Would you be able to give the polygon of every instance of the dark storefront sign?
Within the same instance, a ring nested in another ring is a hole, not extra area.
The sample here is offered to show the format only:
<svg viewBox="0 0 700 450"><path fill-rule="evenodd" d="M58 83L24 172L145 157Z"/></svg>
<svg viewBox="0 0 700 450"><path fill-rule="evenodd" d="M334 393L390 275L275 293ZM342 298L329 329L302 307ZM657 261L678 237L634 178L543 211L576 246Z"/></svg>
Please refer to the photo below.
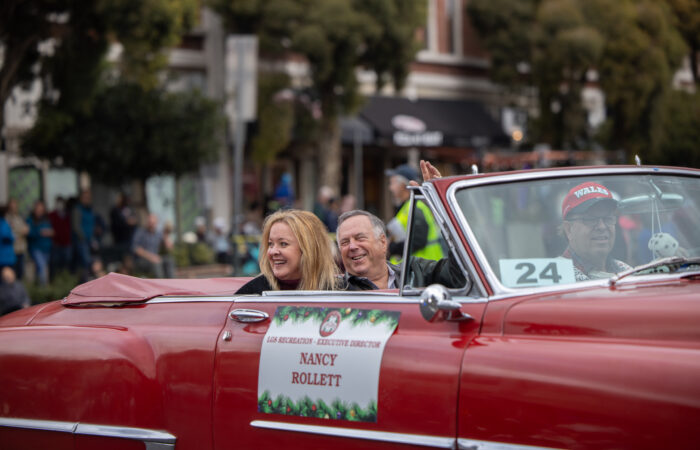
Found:
<svg viewBox="0 0 700 450"><path fill-rule="evenodd" d="M393 141L394 145L402 147L435 147L442 146L444 136L441 131L434 131L428 130L425 122L418 118L410 115L398 114L391 118L391 124L396 130L393 134Z"/></svg>
<svg viewBox="0 0 700 450"><path fill-rule="evenodd" d="M416 147L432 148L441 147L476 148L491 146L508 145L509 139L497 121L491 117L480 102L468 100L455 100L425 99L411 100L407 98L372 96L357 116L355 121L347 121L343 123L343 142L350 145L353 141L347 138L355 134L353 127L362 126L364 136L369 129L372 137L369 143L379 146ZM358 125L358 119L362 125Z"/></svg>

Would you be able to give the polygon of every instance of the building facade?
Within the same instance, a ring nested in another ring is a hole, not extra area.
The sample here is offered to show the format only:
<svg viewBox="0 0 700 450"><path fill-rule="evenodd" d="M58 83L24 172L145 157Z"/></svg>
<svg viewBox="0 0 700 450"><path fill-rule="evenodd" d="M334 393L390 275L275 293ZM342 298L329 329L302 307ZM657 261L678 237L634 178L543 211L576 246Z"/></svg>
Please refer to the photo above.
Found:
<svg viewBox="0 0 700 450"><path fill-rule="evenodd" d="M488 59L469 23L465 8L467 0L428 0L427 25L418 32L423 46L411 68L406 84L401 92L393 92L390 87L376 93L374 73L358 71L362 94L369 96L366 105L356 116L343 119L357 122L365 133L364 140L358 144L356 128L343 126L343 169L340 195L351 194L358 198L358 207L368 208L385 218L393 213L383 171L405 162L417 165L419 158L427 158L448 170L448 166L466 168L479 159L480 152L495 145L509 145L500 127L502 109L507 100L499 87L490 82L488 76ZM310 155L293 150L285 151L264 170L245 160L240 181L234 178L233 132L228 132L217 163L201 167L191 176L178 180L167 177L156 177L147 184L148 207L166 220L177 222L181 231L192 230L196 217L203 217L210 224L219 217L232 224L234 191L241 185L244 192L243 208L247 209L273 190L284 174L290 177L298 206L311 210L318 189L316 173L321 169ZM39 83L29 92L18 91L6 106L8 120L4 131L4 148L0 155L0 204L12 196L22 199L23 207L28 208L38 198L43 198L51 209L56 195L75 196L80 187L91 187L101 214L106 216L116 191L69 169L50 166L47 162L19 156L19 135L33 124L40 87ZM227 94L226 34L219 16L204 8L198 26L185 36L179 46L170 51L170 64L167 82L171 90L198 89L226 104ZM285 70L296 85L303 85L308 73L307 65L296 57L274 66L276 70ZM397 116L406 116L402 123L421 123L422 131L404 130Z"/></svg>

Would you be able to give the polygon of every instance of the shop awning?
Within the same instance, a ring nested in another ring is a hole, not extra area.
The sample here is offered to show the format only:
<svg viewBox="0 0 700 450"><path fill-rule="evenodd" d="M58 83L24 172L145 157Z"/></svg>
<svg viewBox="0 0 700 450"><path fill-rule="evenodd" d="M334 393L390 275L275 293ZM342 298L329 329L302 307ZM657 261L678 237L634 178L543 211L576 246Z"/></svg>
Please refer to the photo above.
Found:
<svg viewBox="0 0 700 450"><path fill-rule="evenodd" d="M481 102L468 100L419 99L415 100L399 97L371 96L358 115L371 129L375 145L389 145L401 147L448 147L477 148L502 145L508 145L509 139L498 122L489 115ZM343 130L345 135L351 131Z"/></svg>
<svg viewBox="0 0 700 450"><path fill-rule="evenodd" d="M352 145L357 143L365 145L373 143L374 136L373 135L373 131L366 121L358 117L341 117L340 121L341 131L341 139L344 144L348 145Z"/></svg>

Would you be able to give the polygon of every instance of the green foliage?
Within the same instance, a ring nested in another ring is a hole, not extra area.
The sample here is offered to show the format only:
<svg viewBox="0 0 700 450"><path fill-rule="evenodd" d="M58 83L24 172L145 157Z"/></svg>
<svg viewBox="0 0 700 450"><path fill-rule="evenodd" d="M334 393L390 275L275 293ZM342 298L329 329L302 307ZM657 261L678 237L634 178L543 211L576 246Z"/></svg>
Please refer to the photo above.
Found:
<svg viewBox="0 0 700 450"><path fill-rule="evenodd" d="M115 38L123 45L125 50L122 54L119 62L122 79L141 84L145 88L155 88L158 84L158 71L167 66L167 56L163 50L176 45L185 31L193 26L198 12L199 2L195 0L120 0L122 1L100 2L102 8L98 7L100 15L109 16L116 33ZM126 34L120 30L130 30Z"/></svg>
<svg viewBox="0 0 700 450"><path fill-rule="evenodd" d="M516 88L529 83L537 88L539 100L539 116L535 124L533 139L547 141L556 147L573 148L588 147L591 139L581 104L580 91L586 81L586 72L593 68L599 75L599 83L605 94L608 120L596 138L612 148L623 148L632 154L647 146L656 125L653 120L670 85L672 74L678 68L686 48L675 25L676 21L667 3L651 0L471 0L467 6L471 19L491 55L493 76L497 81Z"/></svg>
<svg viewBox="0 0 700 450"><path fill-rule="evenodd" d="M44 286L32 283L27 283L26 286L27 292L33 304L42 303L55 300L59 300L65 298L76 285L78 285L78 277L68 272L64 271L55 275L50 283Z"/></svg>
<svg viewBox="0 0 700 450"><path fill-rule="evenodd" d="M698 74L698 52L700 52L700 3L696 0L667 0L668 5L675 17L675 24L689 49L689 54L691 62L691 69L695 83L700 81Z"/></svg>
<svg viewBox="0 0 700 450"><path fill-rule="evenodd" d="M542 106L539 121L536 128L540 130L540 138L561 145L577 146L577 140L581 140L586 132L586 113L580 102L581 91L586 81L586 73L588 69L595 66L603 50L603 37L593 28L586 25L583 14L578 8L574 0L551 0L542 3L537 13L533 34L533 77L538 83L539 99ZM559 106L559 110L551 109L554 102Z"/></svg>
<svg viewBox="0 0 700 450"><path fill-rule="evenodd" d="M651 148L647 147L640 155L644 164L685 166L689 167L700 168L700 129L700 90L693 95L682 91L676 91L669 94L664 100L657 118L659 122L658 130Z"/></svg>
<svg viewBox="0 0 700 450"><path fill-rule="evenodd" d="M176 267L187 267L191 265L189 253L189 244L181 243L176 243L173 249L173 259Z"/></svg>
<svg viewBox="0 0 700 450"><path fill-rule="evenodd" d="M286 74L276 73L260 74L258 80L259 84L258 91L258 127L255 134L251 138L252 159L261 164L273 162L277 154L288 146L292 137L292 129L294 125L294 106L291 99L285 99L280 96L289 85L289 78Z"/></svg>
<svg viewBox="0 0 700 450"><path fill-rule="evenodd" d="M199 265L210 264L214 262L214 254L213 250L207 244L203 242L199 242L192 245L190 249L190 259L193 265Z"/></svg>
<svg viewBox="0 0 700 450"><path fill-rule="evenodd" d="M418 48L415 36L417 28L425 25L425 0L209 0L209 4L222 15L227 27L234 32L256 34L259 39L261 53L269 57L294 54L303 56L309 64L311 84L307 92L310 102L320 107L315 119L321 121L318 144L322 164L328 169L321 175L321 183L339 187L340 159L340 134L336 132L338 114L352 114L360 105L356 70L363 67L377 72L377 82L380 86L391 82L399 89L405 80L409 66ZM267 110L261 112L259 126L261 130L274 129L274 125L265 125L264 121L284 124L287 117L282 111ZM299 122L308 120L309 116L302 112ZM304 125L300 129L307 131L312 128ZM271 145L276 146L282 140L276 140Z"/></svg>
<svg viewBox="0 0 700 450"><path fill-rule="evenodd" d="M365 14L374 18L379 29L379 34L375 32L368 36L365 51L363 58L369 68L373 69L378 74L377 81L377 89L390 82L399 90L404 85L410 65L421 44L414 39L416 29L425 25L427 2L419 0L406 0L397 2L368 0L356 0L354 7Z"/></svg>
<svg viewBox="0 0 700 450"><path fill-rule="evenodd" d="M528 72L526 66L531 66L533 46L532 39L532 26L535 20L537 0L470 0L467 4L467 9L472 24L477 31L489 54L491 61L491 77L497 82L509 87L519 88L528 83L529 79L523 76Z"/></svg>
<svg viewBox="0 0 700 450"><path fill-rule="evenodd" d="M673 73L679 65L686 48L673 24L670 13L664 3L642 0L610 3L598 0L587 5L594 14L589 20L609 14L617 20L601 22L598 27L606 39L604 54L597 66L600 74L600 84L606 95L606 105L611 123L606 144L612 148L625 148L629 154L640 153L648 146L657 123L653 120L662 99L669 91Z"/></svg>
<svg viewBox="0 0 700 450"><path fill-rule="evenodd" d="M337 311L340 315L342 321L350 321L353 326L369 323L375 325L384 324L391 329L395 328L398 324L399 317L400 313L395 311L370 310L351 308L329 308L307 307L285 306L276 309L273 321L279 325L285 322L296 323L314 322L320 325L330 312Z"/></svg>
<svg viewBox="0 0 700 450"><path fill-rule="evenodd" d="M183 93L169 93L160 89L145 90L138 84L121 83L113 86L107 86L98 91L90 107L83 111L75 111L71 116L58 106L45 105L35 126L24 139L23 152L51 160L60 157L66 166L87 171L104 183L122 184L126 179L143 180L153 175L165 173L180 175L194 170L203 162L212 161L218 153L221 130L224 122L217 104L195 91Z"/></svg>
<svg viewBox="0 0 700 450"><path fill-rule="evenodd" d="M223 16L228 28L239 33L250 33L259 35L261 51L268 55L283 54L290 51L304 55L312 66L312 76L316 90L330 89L343 100L351 100L356 88L354 70L359 66L365 66L378 72L378 83L383 84L390 80L401 86L407 73L407 68L418 48L415 38L415 30L425 23L426 6L423 0L326 0L322 2L311 0L209 0L210 4Z"/></svg>
<svg viewBox="0 0 700 450"><path fill-rule="evenodd" d="M37 67L44 82L44 99L68 115L89 110L93 95L106 66L105 57L109 44L116 41L122 44L124 50L116 71L124 78L151 88L157 84L157 71L167 63L161 49L175 44L186 28L192 25L198 5L198 0L111 0L43 1L5 0L0 5L0 43L4 48L4 61L0 71L0 104L4 104L13 87L36 76ZM54 51L40 54L37 50L37 43L53 38Z"/></svg>
<svg viewBox="0 0 700 450"><path fill-rule="evenodd" d="M179 243L174 246L173 255L176 267L188 267L194 265L204 265L214 263L215 258L214 251L205 242L199 242L195 243Z"/></svg>

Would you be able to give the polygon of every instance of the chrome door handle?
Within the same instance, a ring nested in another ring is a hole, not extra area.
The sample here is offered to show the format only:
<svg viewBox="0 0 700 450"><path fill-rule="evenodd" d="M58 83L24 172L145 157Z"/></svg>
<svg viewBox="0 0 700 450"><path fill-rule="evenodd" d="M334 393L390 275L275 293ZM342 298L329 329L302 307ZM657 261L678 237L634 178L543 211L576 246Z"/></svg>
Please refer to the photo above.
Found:
<svg viewBox="0 0 700 450"><path fill-rule="evenodd" d="M244 309L235 309L229 313L230 319L240 322L244 323L248 323L261 322L266 320L270 317L267 313L260 311L256 310Z"/></svg>

